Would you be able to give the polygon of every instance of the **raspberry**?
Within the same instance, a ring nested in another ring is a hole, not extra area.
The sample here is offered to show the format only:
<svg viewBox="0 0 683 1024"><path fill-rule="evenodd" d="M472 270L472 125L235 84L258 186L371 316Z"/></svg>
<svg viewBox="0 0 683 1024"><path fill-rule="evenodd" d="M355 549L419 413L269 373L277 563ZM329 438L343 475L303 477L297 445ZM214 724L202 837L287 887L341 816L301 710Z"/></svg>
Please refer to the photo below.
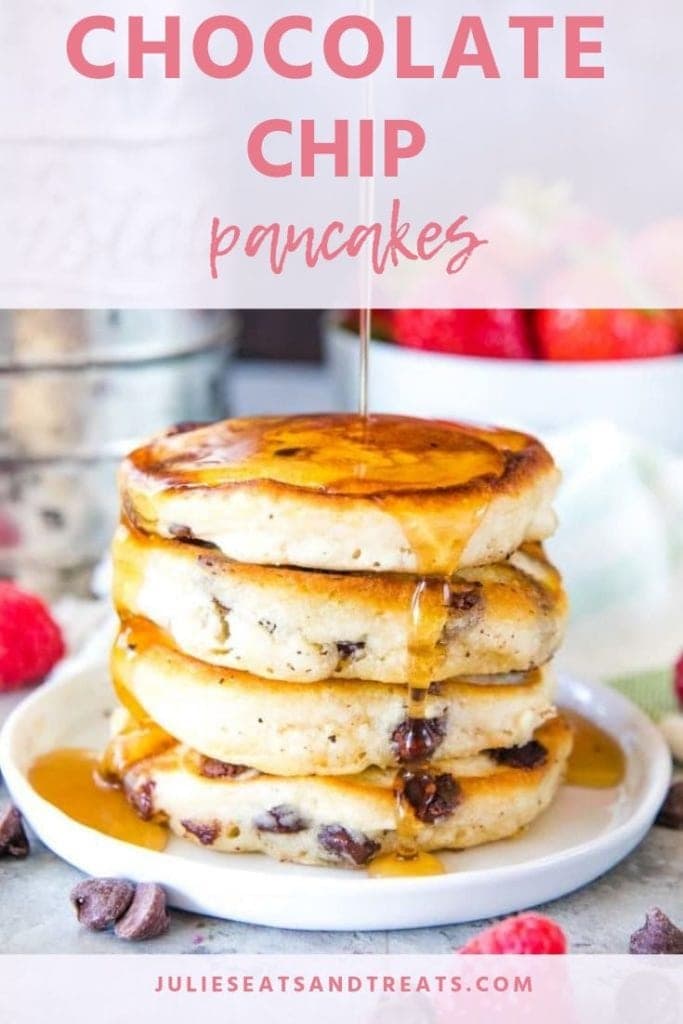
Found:
<svg viewBox="0 0 683 1024"><path fill-rule="evenodd" d="M526 913L518 916L511 917L483 931L458 951L462 953L505 954L563 954L567 952L567 942L565 934L559 926L549 918L535 913Z"/></svg>
<svg viewBox="0 0 683 1024"><path fill-rule="evenodd" d="M448 310L430 309L400 309L393 312L393 328L395 340L404 346L438 352L490 358L533 359L534 353L528 334L525 314L519 310L495 309L452 309Z"/></svg>
<svg viewBox="0 0 683 1024"><path fill-rule="evenodd" d="M679 703L683 708L683 652L675 665L674 674L674 681L675 693Z"/></svg>
<svg viewBox="0 0 683 1024"><path fill-rule="evenodd" d="M61 630L42 601L37 597L21 590L9 581L0 581L0 692L17 689L24 685L37 682L45 676L64 655L65 648Z"/></svg>

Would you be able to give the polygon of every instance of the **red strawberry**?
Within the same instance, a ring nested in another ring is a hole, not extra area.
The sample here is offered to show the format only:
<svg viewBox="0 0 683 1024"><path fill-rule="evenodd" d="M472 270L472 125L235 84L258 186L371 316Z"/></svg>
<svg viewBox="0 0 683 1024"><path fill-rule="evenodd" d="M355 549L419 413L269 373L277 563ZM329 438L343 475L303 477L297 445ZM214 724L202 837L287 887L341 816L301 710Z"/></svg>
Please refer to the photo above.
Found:
<svg viewBox="0 0 683 1024"><path fill-rule="evenodd" d="M563 954L567 952L567 942L565 934L559 926L549 918L542 915L531 912L509 918L483 931L458 951L462 953L511 954Z"/></svg>
<svg viewBox="0 0 683 1024"><path fill-rule="evenodd" d="M676 696L681 707L683 707L683 652L675 665L674 674L674 684Z"/></svg>
<svg viewBox="0 0 683 1024"><path fill-rule="evenodd" d="M676 353L678 345L677 332L673 318L668 310L548 309L537 311L535 319L537 337L541 356L547 359L561 361L617 360L664 356Z"/></svg>
<svg viewBox="0 0 683 1024"><path fill-rule="evenodd" d="M437 352L492 358L533 359L534 353L527 330L525 316L522 311L513 309L425 309L419 310L402 309L394 311L393 320L394 338L400 345Z"/></svg>
<svg viewBox="0 0 683 1024"><path fill-rule="evenodd" d="M45 604L37 597L21 590L9 581L0 581L0 692L17 689L24 685L37 682L45 676L64 655L65 647L61 631Z"/></svg>

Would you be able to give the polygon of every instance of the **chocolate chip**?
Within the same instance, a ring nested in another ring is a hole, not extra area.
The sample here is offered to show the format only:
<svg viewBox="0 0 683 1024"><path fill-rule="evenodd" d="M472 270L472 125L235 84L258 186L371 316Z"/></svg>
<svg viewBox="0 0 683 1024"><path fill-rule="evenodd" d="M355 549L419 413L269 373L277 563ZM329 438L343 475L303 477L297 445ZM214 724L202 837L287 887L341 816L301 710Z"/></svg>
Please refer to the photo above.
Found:
<svg viewBox="0 0 683 1024"><path fill-rule="evenodd" d="M408 718L395 729L391 736L391 744L401 762L419 761L431 758L445 736L446 728L445 717L438 718Z"/></svg>
<svg viewBox="0 0 683 1024"><path fill-rule="evenodd" d="M281 457L288 458L295 457L303 453L308 451L308 449L301 447L286 447L275 450L273 454L277 457Z"/></svg>
<svg viewBox="0 0 683 1024"><path fill-rule="evenodd" d="M200 774L208 778L216 779L219 778L234 778L239 776L250 769L246 766L223 762L219 760L207 757L202 757L200 761L199 768Z"/></svg>
<svg viewBox="0 0 683 1024"><path fill-rule="evenodd" d="M535 740L533 740L524 745L507 748L495 748L487 751L490 757L500 765L513 768L526 769L531 769L542 766L547 762L548 752L545 746Z"/></svg>
<svg viewBox="0 0 683 1024"><path fill-rule="evenodd" d="M5 856L20 859L27 857L30 851L30 845L26 835L20 813L16 807L10 804L0 815L0 857Z"/></svg>
<svg viewBox="0 0 683 1024"><path fill-rule="evenodd" d="M85 880L77 884L71 892L70 897L79 922L92 931L102 931L114 925L127 911L133 900L135 889L133 884L125 880L106 878Z"/></svg>
<svg viewBox="0 0 683 1024"><path fill-rule="evenodd" d="M380 849L380 845L360 832L348 830L339 825L329 825L321 828L318 834L318 840L323 849L340 860L358 866L366 865Z"/></svg>
<svg viewBox="0 0 683 1024"><path fill-rule="evenodd" d="M181 824L186 831L197 838L200 843L205 846L211 846L219 836L220 830L219 826L215 823L205 823L199 822L187 820L181 820Z"/></svg>
<svg viewBox="0 0 683 1024"><path fill-rule="evenodd" d="M467 612L472 610L480 604L482 599L481 594L482 588L480 583L471 585L451 586L448 602L448 607L453 610L459 612Z"/></svg>
<svg viewBox="0 0 683 1024"><path fill-rule="evenodd" d="M441 645L446 644L459 637L463 630L471 628L480 617L483 609L483 601L481 591L481 584L468 585L462 584L453 586L448 597L448 606L450 613L444 627L439 641Z"/></svg>
<svg viewBox="0 0 683 1024"><path fill-rule="evenodd" d="M295 808L290 805L283 804L274 807L254 818L254 826L259 831L280 834L292 834L300 832L308 828L307 824Z"/></svg>
<svg viewBox="0 0 683 1024"><path fill-rule="evenodd" d="M683 954L683 932L658 908L653 908L646 915L646 920L644 926L633 933L630 939L629 950L630 954Z"/></svg>
<svg viewBox="0 0 683 1024"><path fill-rule="evenodd" d="M124 789L126 797L141 819L146 821L151 819L154 813L154 805L153 800L155 785L154 780L149 780L137 785L134 783L131 785L124 781Z"/></svg>
<svg viewBox="0 0 683 1024"><path fill-rule="evenodd" d="M136 888L133 900L128 910L115 926L115 933L118 938L130 941L142 941L158 937L165 933L170 925L170 918L166 905L166 894L162 887L154 883L140 883Z"/></svg>
<svg viewBox="0 0 683 1024"><path fill-rule="evenodd" d="M426 824L433 824L449 816L462 801L462 790L451 774L442 774L435 776L426 771L415 771L405 770L400 773L398 783L403 795L413 809L417 819Z"/></svg>
<svg viewBox="0 0 683 1024"><path fill-rule="evenodd" d="M365 653L366 643L362 641L337 641L335 645L337 649L339 661L338 660L337 671L341 668L345 662L359 660Z"/></svg>
<svg viewBox="0 0 683 1024"><path fill-rule="evenodd" d="M176 524L171 524L168 529L170 536L181 541L191 541L195 539L192 529L186 525Z"/></svg>
<svg viewBox="0 0 683 1024"><path fill-rule="evenodd" d="M660 810L655 823L660 826L676 830L683 830L683 780L672 784L669 790L666 798Z"/></svg>

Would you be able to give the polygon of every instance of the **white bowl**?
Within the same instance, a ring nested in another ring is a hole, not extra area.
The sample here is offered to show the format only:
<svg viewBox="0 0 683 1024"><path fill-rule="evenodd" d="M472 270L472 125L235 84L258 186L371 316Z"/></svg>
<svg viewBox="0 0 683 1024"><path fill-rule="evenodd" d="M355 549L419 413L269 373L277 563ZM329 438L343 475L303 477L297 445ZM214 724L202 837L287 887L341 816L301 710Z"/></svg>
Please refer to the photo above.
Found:
<svg viewBox="0 0 683 1024"><path fill-rule="evenodd" d="M441 417L495 423L541 431L565 427L584 420L607 419L626 431L653 443L677 450L683 450L683 356L605 362L573 363L476 358L414 350L378 340L370 345L368 396L370 411ZM327 335L327 354L333 370L338 405L345 409L354 409L358 406L359 342L356 334L331 326Z"/></svg>

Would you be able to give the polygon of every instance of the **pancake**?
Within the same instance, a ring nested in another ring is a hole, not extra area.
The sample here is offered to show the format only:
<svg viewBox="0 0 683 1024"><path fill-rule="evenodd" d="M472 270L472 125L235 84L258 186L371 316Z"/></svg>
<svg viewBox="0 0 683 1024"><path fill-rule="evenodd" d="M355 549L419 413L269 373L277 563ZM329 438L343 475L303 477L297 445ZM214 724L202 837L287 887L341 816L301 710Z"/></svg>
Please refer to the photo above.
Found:
<svg viewBox="0 0 683 1024"><path fill-rule="evenodd" d="M234 419L194 429L165 433L132 453L123 464L120 476L122 504L128 519L143 532L211 544L236 561L270 565L289 565L339 571L382 571L448 575L461 568L504 560L524 542L542 540L554 532L555 518L550 505L559 477L551 457L538 441L522 433L390 415L362 417L340 414Z"/></svg>
<svg viewBox="0 0 683 1024"><path fill-rule="evenodd" d="M230 763L247 764L263 772L281 775L357 773L372 765L386 767L398 764L407 726L408 688L403 685L330 681L302 684L266 680L241 672L209 666L168 646L163 634L139 620L123 630L112 652L112 675L119 698L138 718L149 718L177 740L211 758ZM431 687L423 709L427 720L424 746L440 759L467 756L486 748L525 744L538 726L553 716L554 681L550 669L540 669L528 674L441 682Z"/></svg>
<svg viewBox="0 0 683 1024"><path fill-rule="evenodd" d="M154 538L121 525L114 541L114 600L121 617L143 616L165 630L179 649L206 662L286 681L312 682L332 678L403 682L408 678L411 605L416 585L415 576L385 573L346 574L242 564L194 544ZM566 613L566 600L557 571L548 562L539 544L528 544L504 563L462 570L452 580L439 638L440 656L433 678L524 671L548 661L561 641Z"/></svg>
<svg viewBox="0 0 683 1024"><path fill-rule="evenodd" d="M168 821L173 832L212 850L236 853L260 851L281 860L311 864L362 867L380 853L393 853L396 847L395 800L392 790L393 773L374 769L354 776L278 777L248 772L230 777L205 777L196 754L181 746L137 764L126 773L123 788L142 817ZM549 805L563 777L571 745L571 730L557 717L537 731L534 753L543 759L532 768L502 764L491 754L433 765L437 797L430 800L417 779L411 803L422 825L416 832L418 846L424 850L462 849L511 836L531 823Z"/></svg>

